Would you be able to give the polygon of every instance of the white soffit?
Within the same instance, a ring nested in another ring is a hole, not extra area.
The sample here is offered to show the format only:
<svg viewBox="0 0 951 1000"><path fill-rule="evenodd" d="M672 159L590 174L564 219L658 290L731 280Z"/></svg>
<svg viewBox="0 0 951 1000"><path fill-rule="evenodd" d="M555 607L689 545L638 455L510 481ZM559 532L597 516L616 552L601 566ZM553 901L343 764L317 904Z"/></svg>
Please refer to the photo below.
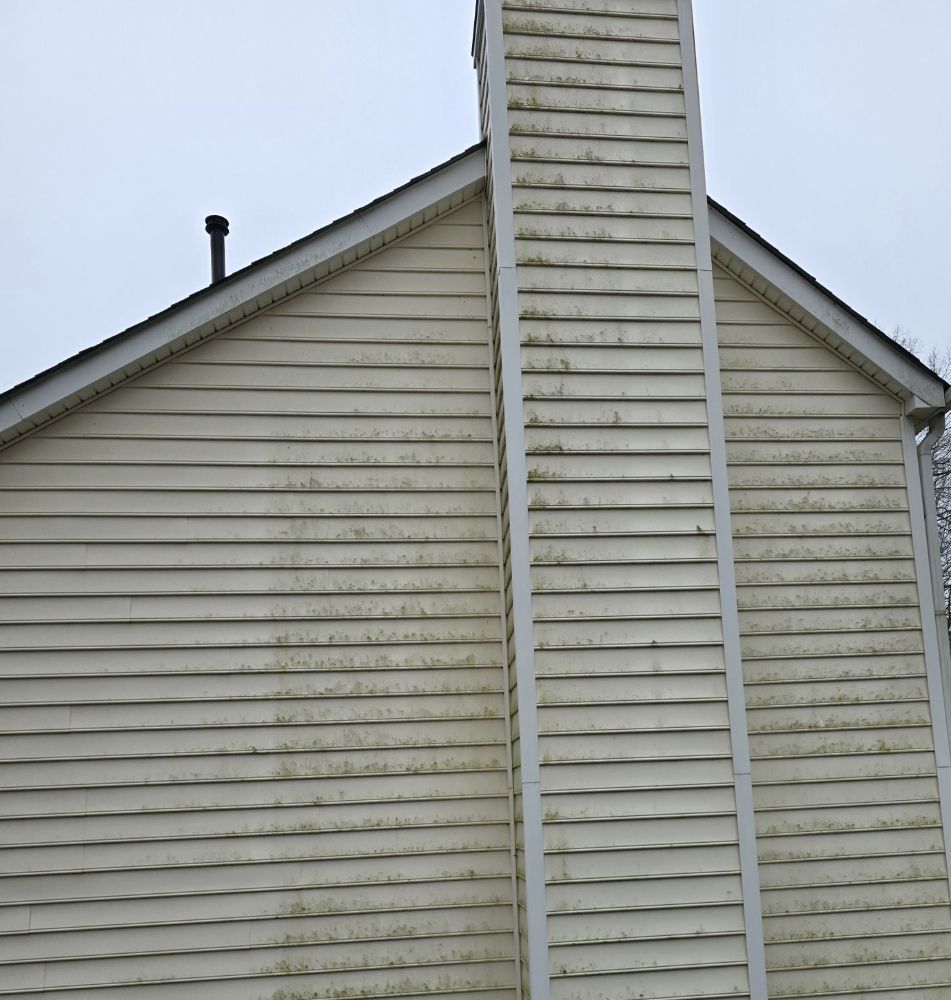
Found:
<svg viewBox="0 0 951 1000"><path fill-rule="evenodd" d="M712 259L778 310L832 348L862 372L905 402L907 415L923 419L945 410L945 385L941 379L835 297L719 206L711 202L709 211Z"/></svg>
<svg viewBox="0 0 951 1000"><path fill-rule="evenodd" d="M433 221L479 194L484 187L485 153L481 143L368 205L273 254L236 272L217 285L208 287L155 316L79 354L0 395L0 447L179 352L246 319Z"/></svg>

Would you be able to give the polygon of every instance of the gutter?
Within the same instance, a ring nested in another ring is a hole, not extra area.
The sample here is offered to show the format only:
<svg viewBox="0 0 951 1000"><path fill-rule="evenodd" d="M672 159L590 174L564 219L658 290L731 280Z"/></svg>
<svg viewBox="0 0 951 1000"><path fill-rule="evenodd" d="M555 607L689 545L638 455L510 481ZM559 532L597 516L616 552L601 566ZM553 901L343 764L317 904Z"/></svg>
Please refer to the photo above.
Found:
<svg viewBox="0 0 951 1000"><path fill-rule="evenodd" d="M949 643L948 616L944 600L944 582L941 571L940 548L931 449L944 433L946 426L946 413L940 413L933 418L923 439L917 446L918 464L928 557L931 579L932 600L937 634L938 655L944 692L946 718L951 719L951 643ZM951 404L951 389L945 393L946 404Z"/></svg>

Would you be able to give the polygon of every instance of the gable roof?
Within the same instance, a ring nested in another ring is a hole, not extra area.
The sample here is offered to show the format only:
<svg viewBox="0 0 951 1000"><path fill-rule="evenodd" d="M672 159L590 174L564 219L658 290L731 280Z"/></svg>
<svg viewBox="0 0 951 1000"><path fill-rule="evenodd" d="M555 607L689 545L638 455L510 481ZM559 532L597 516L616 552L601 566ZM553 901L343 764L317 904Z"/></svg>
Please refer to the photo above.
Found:
<svg viewBox="0 0 951 1000"><path fill-rule="evenodd" d="M374 201L168 307L162 311L0 394L0 448L204 339L229 328L423 226L478 194L485 184L485 143L479 143ZM947 408L948 384L732 214L710 198L710 228L713 259L776 308L821 339L889 391L905 400L906 412L924 423Z"/></svg>
<svg viewBox="0 0 951 1000"><path fill-rule="evenodd" d="M10 442L202 340L240 323L291 295L424 226L478 194L484 186L484 154L481 142L368 204L174 304L163 311L79 353L0 394L0 447Z"/></svg>
<svg viewBox="0 0 951 1000"><path fill-rule="evenodd" d="M814 277L773 246L741 220L713 200L709 198L712 259L784 314L834 349L853 365L904 401L906 413L924 421L947 408L948 384L911 353L817 281Z"/></svg>

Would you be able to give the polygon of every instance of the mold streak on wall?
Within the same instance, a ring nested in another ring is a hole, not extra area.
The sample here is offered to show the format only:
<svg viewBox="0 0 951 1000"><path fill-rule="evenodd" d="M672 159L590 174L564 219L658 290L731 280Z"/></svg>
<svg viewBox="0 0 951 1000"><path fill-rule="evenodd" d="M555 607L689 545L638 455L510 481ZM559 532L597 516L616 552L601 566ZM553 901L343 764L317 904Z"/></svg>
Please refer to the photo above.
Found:
<svg viewBox="0 0 951 1000"><path fill-rule="evenodd" d="M726 271L718 269L715 278L732 515L770 998L809 996L944 997L951 988L951 920L900 430L902 404L768 305Z"/></svg>
<svg viewBox="0 0 951 1000"><path fill-rule="evenodd" d="M188 1000L401 995L509 1000L516 995L505 689L482 203L476 200L268 312L117 389L6 450L0 468L0 640L3 646L2 716L3 794L0 913L0 996Z"/></svg>

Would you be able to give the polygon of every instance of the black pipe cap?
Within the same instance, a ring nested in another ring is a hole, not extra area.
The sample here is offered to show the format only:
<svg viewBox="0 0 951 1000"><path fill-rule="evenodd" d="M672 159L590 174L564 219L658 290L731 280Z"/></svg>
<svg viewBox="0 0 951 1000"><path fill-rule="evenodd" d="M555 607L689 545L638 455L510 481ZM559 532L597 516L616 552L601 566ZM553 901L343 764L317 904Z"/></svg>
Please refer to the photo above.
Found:
<svg viewBox="0 0 951 1000"><path fill-rule="evenodd" d="M218 215L209 215L205 220L205 228L207 233L220 232L227 236L229 232L229 222L225 217Z"/></svg>

